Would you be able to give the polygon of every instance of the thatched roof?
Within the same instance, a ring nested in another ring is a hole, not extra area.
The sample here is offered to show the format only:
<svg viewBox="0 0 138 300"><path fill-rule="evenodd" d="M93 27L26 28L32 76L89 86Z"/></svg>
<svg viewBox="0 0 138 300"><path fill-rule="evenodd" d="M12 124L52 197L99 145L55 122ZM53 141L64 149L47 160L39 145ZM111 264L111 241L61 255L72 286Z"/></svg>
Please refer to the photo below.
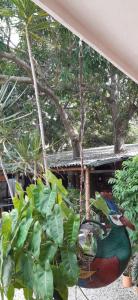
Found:
<svg viewBox="0 0 138 300"><path fill-rule="evenodd" d="M132 157L136 155L138 155L138 144L127 144L124 151L118 154L114 154L114 147L112 146L108 146L98 147L94 148L84 149L84 166L92 167L96 167L102 165L111 163L115 162ZM74 160L73 157L72 151L66 151L64 152L60 152L50 155L48 155L48 166L52 168L69 167L77 167L81 165L80 158Z"/></svg>

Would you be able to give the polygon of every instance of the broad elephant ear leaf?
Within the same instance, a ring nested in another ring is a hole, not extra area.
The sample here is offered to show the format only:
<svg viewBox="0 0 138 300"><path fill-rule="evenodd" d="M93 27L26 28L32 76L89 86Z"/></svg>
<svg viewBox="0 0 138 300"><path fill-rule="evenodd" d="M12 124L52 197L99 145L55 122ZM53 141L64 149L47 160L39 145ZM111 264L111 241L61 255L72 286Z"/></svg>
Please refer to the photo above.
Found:
<svg viewBox="0 0 138 300"><path fill-rule="evenodd" d="M16 243L16 247L18 248L22 248L26 240L28 233L28 232L33 221L33 219L31 216L30 218L26 219L28 218L23 218L23 219L20 224L19 228L17 241Z"/></svg>
<svg viewBox="0 0 138 300"><path fill-rule="evenodd" d="M45 243L45 245L41 247L41 250L40 255L42 263L45 264L45 261L49 261L51 263L53 260L57 252L58 248L57 244L56 244L53 242L49 240Z"/></svg>
<svg viewBox="0 0 138 300"><path fill-rule="evenodd" d="M18 266L18 272L17 281L21 286L23 288L25 287L29 289L33 289L33 269L34 263L31 255L23 253L21 253L18 258L18 263L17 268Z"/></svg>
<svg viewBox="0 0 138 300"><path fill-rule="evenodd" d="M34 290L35 294L38 299L47 299L52 300L53 298L53 275L49 262L46 262L45 267L44 269L40 264L36 264L34 267Z"/></svg>
<svg viewBox="0 0 138 300"><path fill-rule="evenodd" d="M47 220L44 226L44 230L45 229L48 236L50 238L59 246L62 246L63 240L63 219L60 207L58 204L56 204L53 211L52 210L52 214L47 217Z"/></svg>
<svg viewBox="0 0 138 300"><path fill-rule="evenodd" d="M33 300L34 299L33 296L33 290L28 288L25 288L23 289L24 295L25 300Z"/></svg>
<svg viewBox="0 0 138 300"><path fill-rule="evenodd" d="M8 288L7 295L6 295L8 300L13 300L14 298L14 287L11 283L10 286Z"/></svg>
<svg viewBox="0 0 138 300"><path fill-rule="evenodd" d="M37 258L39 257L40 252L41 238L42 232L42 228L39 222L40 221L36 221L33 228L33 232L30 245L30 250L34 257Z"/></svg>
<svg viewBox="0 0 138 300"><path fill-rule="evenodd" d="M10 244L9 242L11 238L12 228L12 219L10 213L6 212L3 212L2 215L2 226L1 230L2 234L2 246L3 256L6 256L7 253L10 249Z"/></svg>
<svg viewBox="0 0 138 300"><path fill-rule="evenodd" d="M66 280L66 284L69 286L72 286L76 284L78 279L79 274L79 270L78 266L77 257L75 253L71 250L68 249L68 247L64 247L61 251L61 259L62 257L61 269L63 273L64 279Z"/></svg>
<svg viewBox="0 0 138 300"><path fill-rule="evenodd" d="M50 170L47 170L46 175L44 175L47 179L48 182L53 185L56 185L60 192L65 196L67 196L68 192L67 191L64 187L62 183L62 180L57 178Z"/></svg>
<svg viewBox="0 0 138 300"><path fill-rule="evenodd" d="M69 247L74 247L76 244L78 237L80 225L80 217L79 215L71 214L70 214L67 221L65 222L64 227L65 236Z"/></svg>
<svg viewBox="0 0 138 300"><path fill-rule="evenodd" d="M44 187L43 189L41 189L37 187L33 190L34 207L35 205L36 210L42 214L42 215L46 215L46 216L50 214L55 203L57 194L55 190L50 191L52 190L48 187Z"/></svg>
<svg viewBox="0 0 138 300"><path fill-rule="evenodd" d="M66 281L64 281L64 276L60 267L58 266L54 266L52 267L53 275L54 283L55 291L54 293L55 299L59 297L60 296L62 300L68 300L68 289L66 285Z"/></svg>
<svg viewBox="0 0 138 300"><path fill-rule="evenodd" d="M99 193L96 193L96 199L92 199L91 202L91 204L97 208L98 209L102 211L104 215L105 214L108 218L110 211L105 201Z"/></svg>
<svg viewBox="0 0 138 300"><path fill-rule="evenodd" d="M13 269L14 267L14 263L11 257L11 256L8 255L7 258L5 258L3 262L2 273L2 282L4 289L4 290L7 295L7 292L11 282Z"/></svg>

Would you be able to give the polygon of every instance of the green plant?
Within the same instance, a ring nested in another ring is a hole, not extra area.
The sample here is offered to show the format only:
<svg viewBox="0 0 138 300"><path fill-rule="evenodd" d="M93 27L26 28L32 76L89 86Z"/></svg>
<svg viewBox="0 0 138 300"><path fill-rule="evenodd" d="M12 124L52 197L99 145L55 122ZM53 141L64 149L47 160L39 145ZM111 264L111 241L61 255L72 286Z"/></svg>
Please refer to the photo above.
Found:
<svg viewBox="0 0 138 300"><path fill-rule="evenodd" d="M75 188L68 188L68 198L72 206L76 213L80 213L80 190ZM83 204L83 217L85 214L85 197L84 192L82 196Z"/></svg>
<svg viewBox="0 0 138 300"><path fill-rule="evenodd" d="M136 228L137 229L133 232L134 233L130 232L130 236L133 243L133 249L137 248L138 240L138 221L137 223L138 217L138 156L134 156L136 157L127 160L123 162L121 170L117 170L115 173L115 178L109 179L109 183L113 184L113 193L116 199L118 199L119 203L121 204L122 208L125 208L125 212L128 218L129 219L133 222Z"/></svg>
<svg viewBox="0 0 138 300"><path fill-rule="evenodd" d="M59 299L64 300L68 299L68 286L72 286L77 283L79 272L76 253L76 247L80 223L79 216L75 214L73 210L67 206L64 200L67 196L67 191L63 186L61 180L57 179L49 170L46 175L49 185L47 187L39 177L36 184L32 184L28 186L25 193L19 183L16 184L16 194L13 200L14 208L10 213L6 212L2 213L1 243L0 249L1 253L0 264L0 277L1 275L0 286L1 296L3 300L5 294L9 300L13 299L15 289L23 289L25 300L32 300L34 299L45 300Z"/></svg>

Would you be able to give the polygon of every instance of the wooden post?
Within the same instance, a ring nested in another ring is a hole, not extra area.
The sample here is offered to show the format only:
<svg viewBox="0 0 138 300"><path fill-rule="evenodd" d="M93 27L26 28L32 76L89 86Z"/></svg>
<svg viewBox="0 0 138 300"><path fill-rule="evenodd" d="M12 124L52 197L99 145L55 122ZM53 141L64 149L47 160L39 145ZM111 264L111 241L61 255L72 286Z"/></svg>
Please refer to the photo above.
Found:
<svg viewBox="0 0 138 300"><path fill-rule="evenodd" d="M90 172L89 168L86 167L85 174L85 199L86 203L85 201L86 215L86 219L89 220L90 218Z"/></svg>

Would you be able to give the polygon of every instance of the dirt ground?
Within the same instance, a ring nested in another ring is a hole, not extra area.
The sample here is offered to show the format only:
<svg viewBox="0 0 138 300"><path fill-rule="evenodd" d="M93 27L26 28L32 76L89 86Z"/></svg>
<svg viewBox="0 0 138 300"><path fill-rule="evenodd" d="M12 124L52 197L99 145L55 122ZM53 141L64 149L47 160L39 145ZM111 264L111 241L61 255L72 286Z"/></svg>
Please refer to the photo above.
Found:
<svg viewBox="0 0 138 300"><path fill-rule="evenodd" d="M82 289L82 291L79 289L79 287L74 287L69 289L69 300L138 300L138 293L136 296L135 289L136 288L127 288L127 289L122 287L122 282L121 277L120 279L116 281L112 284L104 288L96 289ZM22 291L16 291L16 293L14 299L15 300L24 300L23 294ZM84 296L82 292L83 291L85 295Z"/></svg>
<svg viewBox="0 0 138 300"><path fill-rule="evenodd" d="M86 297L83 294L79 288L71 288L69 292L69 300L92 300L138 300L138 294L136 294L135 289L136 288L123 288L122 285L122 278L121 278L110 285L104 288L96 289L83 289L81 290L85 293Z"/></svg>

